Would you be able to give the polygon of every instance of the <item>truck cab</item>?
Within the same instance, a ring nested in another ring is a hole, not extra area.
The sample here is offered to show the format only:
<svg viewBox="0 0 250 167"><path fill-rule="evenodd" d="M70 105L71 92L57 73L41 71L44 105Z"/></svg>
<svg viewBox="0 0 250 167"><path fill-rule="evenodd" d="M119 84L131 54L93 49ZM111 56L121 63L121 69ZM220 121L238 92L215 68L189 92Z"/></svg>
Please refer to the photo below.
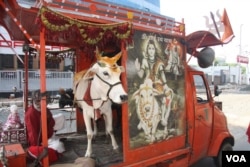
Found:
<svg viewBox="0 0 250 167"><path fill-rule="evenodd" d="M190 157L190 162L191 164L196 162L200 159L207 156L213 157L217 166L221 166L221 151L231 151L234 144L234 139L229 132L227 125L227 121L225 116L221 109L221 102L214 101L213 95L210 91L206 78L203 72L190 68L188 68L188 75L190 82L187 87L187 90L193 90L187 93L192 95L193 99L192 103L194 109L190 108L192 115L191 114L192 121L191 126L195 128L188 133L193 134L193 137L190 138L192 142L192 154Z"/></svg>

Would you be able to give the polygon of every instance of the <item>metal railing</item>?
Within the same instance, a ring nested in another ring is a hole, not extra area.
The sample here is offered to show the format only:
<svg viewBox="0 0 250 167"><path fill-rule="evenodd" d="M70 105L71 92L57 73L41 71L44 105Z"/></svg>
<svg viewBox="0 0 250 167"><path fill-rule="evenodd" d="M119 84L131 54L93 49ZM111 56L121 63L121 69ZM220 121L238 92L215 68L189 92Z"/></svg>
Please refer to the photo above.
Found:
<svg viewBox="0 0 250 167"><path fill-rule="evenodd" d="M19 91L23 91L24 89L25 84L24 77L25 79L25 74L23 70L9 71L5 70L1 70L0 73L0 92L8 92ZM68 89L73 87L73 72L66 72L50 71L46 71L45 76L46 74L46 88L48 91L52 91L57 90L60 88ZM40 72L38 71L28 71L28 87L29 91L40 89Z"/></svg>

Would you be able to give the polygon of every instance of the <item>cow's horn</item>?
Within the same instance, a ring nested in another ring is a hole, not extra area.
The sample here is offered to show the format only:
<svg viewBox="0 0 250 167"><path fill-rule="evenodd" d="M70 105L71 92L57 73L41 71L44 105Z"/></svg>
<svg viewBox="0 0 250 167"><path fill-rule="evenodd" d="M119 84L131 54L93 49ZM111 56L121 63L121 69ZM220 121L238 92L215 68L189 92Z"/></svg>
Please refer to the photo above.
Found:
<svg viewBox="0 0 250 167"><path fill-rule="evenodd" d="M114 63L116 63L120 58L122 54L122 52L117 53L114 57L111 58Z"/></svg>
<svg viewBox="0 0 250 167"><path fill-rule="evenodd" d="M97 60L101 60L102 58L102 54L100 54L98 47L96 47L96 51L95 52Z"/></svg>
<svg viewBox="0 0 250 167"><path fill-rule="evenodd" d="M115 57L109 57L105 56L101 57L103 56L99 56L98 60L101 61L105 62L110 65L112 66L113 65L119 60L122 54L122 52L119 52L119 53L114 56Z"/></svg>

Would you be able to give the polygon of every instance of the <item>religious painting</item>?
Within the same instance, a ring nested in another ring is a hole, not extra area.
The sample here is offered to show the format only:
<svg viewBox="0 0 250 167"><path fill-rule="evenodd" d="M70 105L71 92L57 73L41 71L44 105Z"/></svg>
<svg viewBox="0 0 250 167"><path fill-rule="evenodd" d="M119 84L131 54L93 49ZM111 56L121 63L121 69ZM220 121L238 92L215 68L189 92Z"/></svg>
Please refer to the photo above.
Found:
<svg viewBox="0 0 250 167"><path fill-rule="evenodd" d="M136 148L175 137L184 133L185 102L184 83L185 74L184 67L185 56L184 55L184 47L180 39L160 34L138 31L134 31L133 43L128 48L127 73L129 103L129 124L130 148Z"/></svg>

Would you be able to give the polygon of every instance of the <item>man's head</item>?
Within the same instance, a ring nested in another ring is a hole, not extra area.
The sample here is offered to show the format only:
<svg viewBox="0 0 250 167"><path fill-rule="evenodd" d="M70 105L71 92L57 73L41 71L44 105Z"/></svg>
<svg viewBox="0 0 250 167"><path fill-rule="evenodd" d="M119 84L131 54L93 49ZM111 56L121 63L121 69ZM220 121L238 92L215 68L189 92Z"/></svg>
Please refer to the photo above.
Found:
<svg viewBox="0 0 250 167"><path fill-rule="evenodd" d="M33 105L36 110L41 111L41 103L40 105L41 95L40 90L36 90L32 92L32 101Z"/></svg>
<svg viewBox="0 0 250 167"><path fill-rule="evenodd" d="M36 110L41 111L41 103L42 95L40 91L41 90L36 90L32 92L32 101L33 105ZM49 96L47 93L43 95L46 96L46 100L48 104L49 102Z"/></svg>

